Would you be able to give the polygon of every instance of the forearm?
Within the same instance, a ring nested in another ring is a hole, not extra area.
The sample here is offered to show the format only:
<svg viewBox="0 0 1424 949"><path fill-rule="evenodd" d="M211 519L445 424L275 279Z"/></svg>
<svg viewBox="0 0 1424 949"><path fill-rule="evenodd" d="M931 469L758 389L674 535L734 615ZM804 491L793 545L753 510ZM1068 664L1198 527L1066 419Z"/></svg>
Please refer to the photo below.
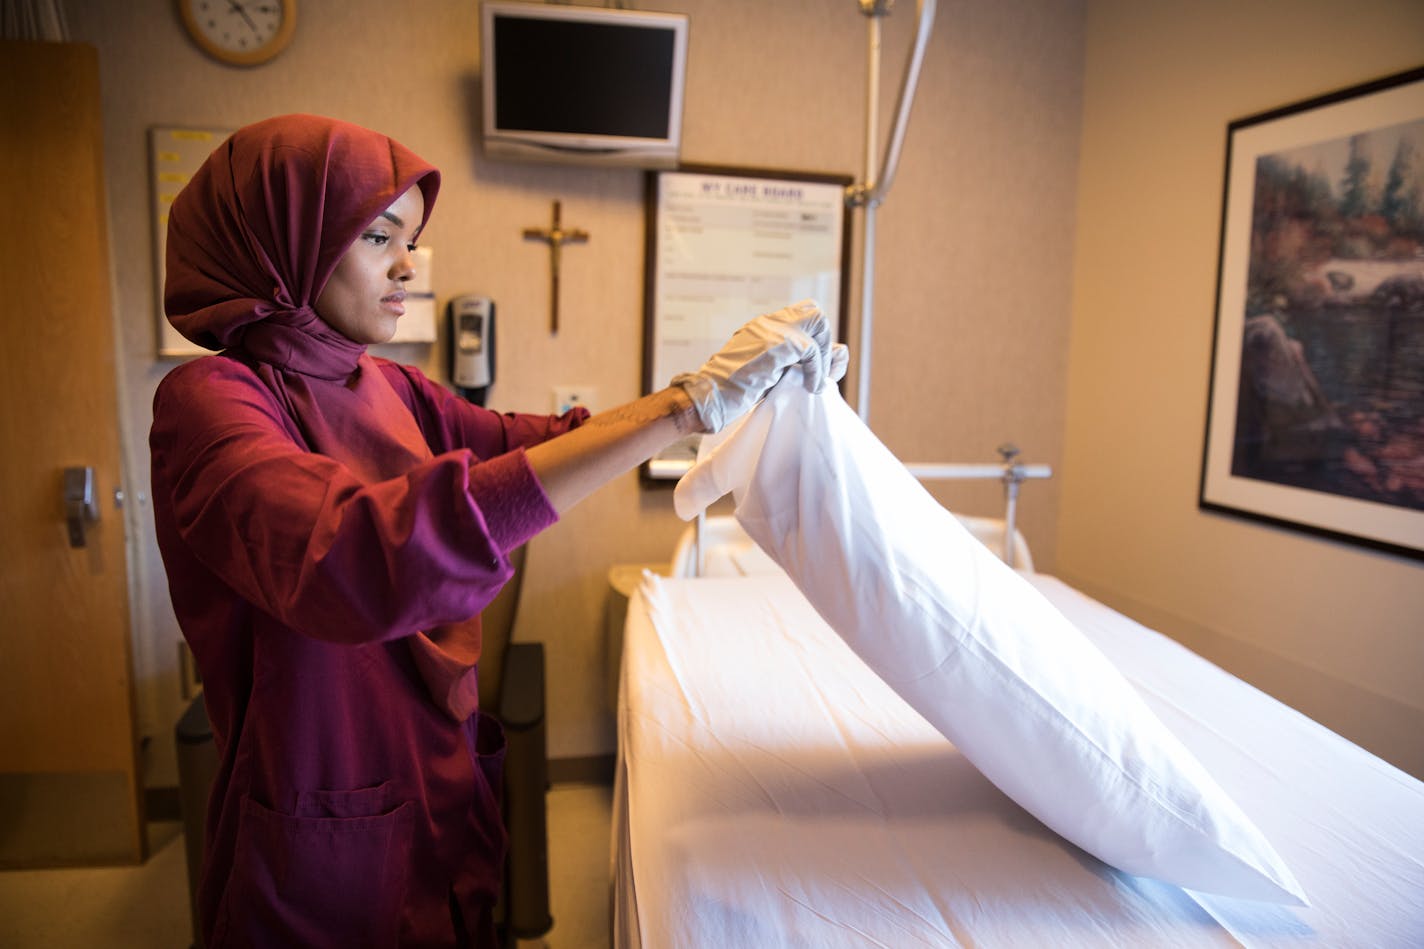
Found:
<svg viewBox="0 0 1424 949"><path fill-rule="evenodd" d="M562 514L596 489L647 460L686 435L702 431L691 401L681 387L674 386L594 416L577 429L526 449L526 456L555 509Z"/></svg>

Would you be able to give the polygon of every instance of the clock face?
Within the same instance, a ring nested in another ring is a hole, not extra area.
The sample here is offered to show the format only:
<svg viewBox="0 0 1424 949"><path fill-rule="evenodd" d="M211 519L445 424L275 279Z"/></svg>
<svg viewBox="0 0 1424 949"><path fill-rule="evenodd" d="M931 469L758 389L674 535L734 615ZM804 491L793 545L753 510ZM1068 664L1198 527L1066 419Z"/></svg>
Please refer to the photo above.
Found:
<svg viewBox="0 0 1424 949"><path fill-rule="evenodd" d="M181 8L185 25L196 42L208 53L221 61L242 65L254 65L271 59L287 45L295 25L295 0L182 0Z"/></svg>

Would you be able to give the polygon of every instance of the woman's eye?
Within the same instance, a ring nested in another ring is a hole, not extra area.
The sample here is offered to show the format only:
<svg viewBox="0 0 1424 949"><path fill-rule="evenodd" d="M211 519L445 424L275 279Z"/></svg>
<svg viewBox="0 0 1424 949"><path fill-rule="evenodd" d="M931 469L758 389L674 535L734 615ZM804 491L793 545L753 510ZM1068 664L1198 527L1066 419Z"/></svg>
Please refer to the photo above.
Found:
<svg viewBox="0 0 1424 949"><path fill-rule="evenodd" d="M369 232L365 235L365 239L377 246L383 246L389 241L389 236L383 233L377 232Z"/></svg>
<svg viewBox="0 0 1424 949"><path fill-rule="evenodd" d="M408 242L406 245L407 252L414 253L418 249L418 245L414 242Z"/></svg>

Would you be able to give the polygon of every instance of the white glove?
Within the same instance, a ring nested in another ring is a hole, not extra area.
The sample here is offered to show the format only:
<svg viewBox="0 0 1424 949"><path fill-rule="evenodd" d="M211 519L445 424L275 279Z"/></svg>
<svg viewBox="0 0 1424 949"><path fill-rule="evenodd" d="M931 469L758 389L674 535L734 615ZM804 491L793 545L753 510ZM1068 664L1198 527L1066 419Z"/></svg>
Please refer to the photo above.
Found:
<svg viewBox="0 0 1424 949"><path fill-rule="evenodd" d="M818 392L831 378L831 371L835 366L828 322L816 302L807 300L753 319L736 331L727 344L696 372L678 374L671 383L683 387L691 399L706 433L716 433L751 408L793 366L800 368L807 391ZM840 360L840 373L844 375L846 359Z"/></svg>
<svg viewBox="0 0 1424 949"><path fill-rule="evenodd" d="M840 343L834 343L831 348L830 359L830 367L827 374L827 381L831 383L837 383L844 377L847 371L849 358L849 351L847 345Z"/></svg>

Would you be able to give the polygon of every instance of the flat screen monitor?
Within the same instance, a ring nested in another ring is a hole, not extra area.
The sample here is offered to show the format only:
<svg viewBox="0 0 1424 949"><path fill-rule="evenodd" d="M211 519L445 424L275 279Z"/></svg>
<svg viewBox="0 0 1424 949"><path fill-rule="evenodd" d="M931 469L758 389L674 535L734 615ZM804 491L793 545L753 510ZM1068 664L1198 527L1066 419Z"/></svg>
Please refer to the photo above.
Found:
<svg viewBox="0 0 1424 949"><path fill-rule="evenodd" d="M485 153L492 158L556 161L661 168L675 167L679 158L689 19L686 15L545 3L491 2L482 6L483 137Z"/></svg>

